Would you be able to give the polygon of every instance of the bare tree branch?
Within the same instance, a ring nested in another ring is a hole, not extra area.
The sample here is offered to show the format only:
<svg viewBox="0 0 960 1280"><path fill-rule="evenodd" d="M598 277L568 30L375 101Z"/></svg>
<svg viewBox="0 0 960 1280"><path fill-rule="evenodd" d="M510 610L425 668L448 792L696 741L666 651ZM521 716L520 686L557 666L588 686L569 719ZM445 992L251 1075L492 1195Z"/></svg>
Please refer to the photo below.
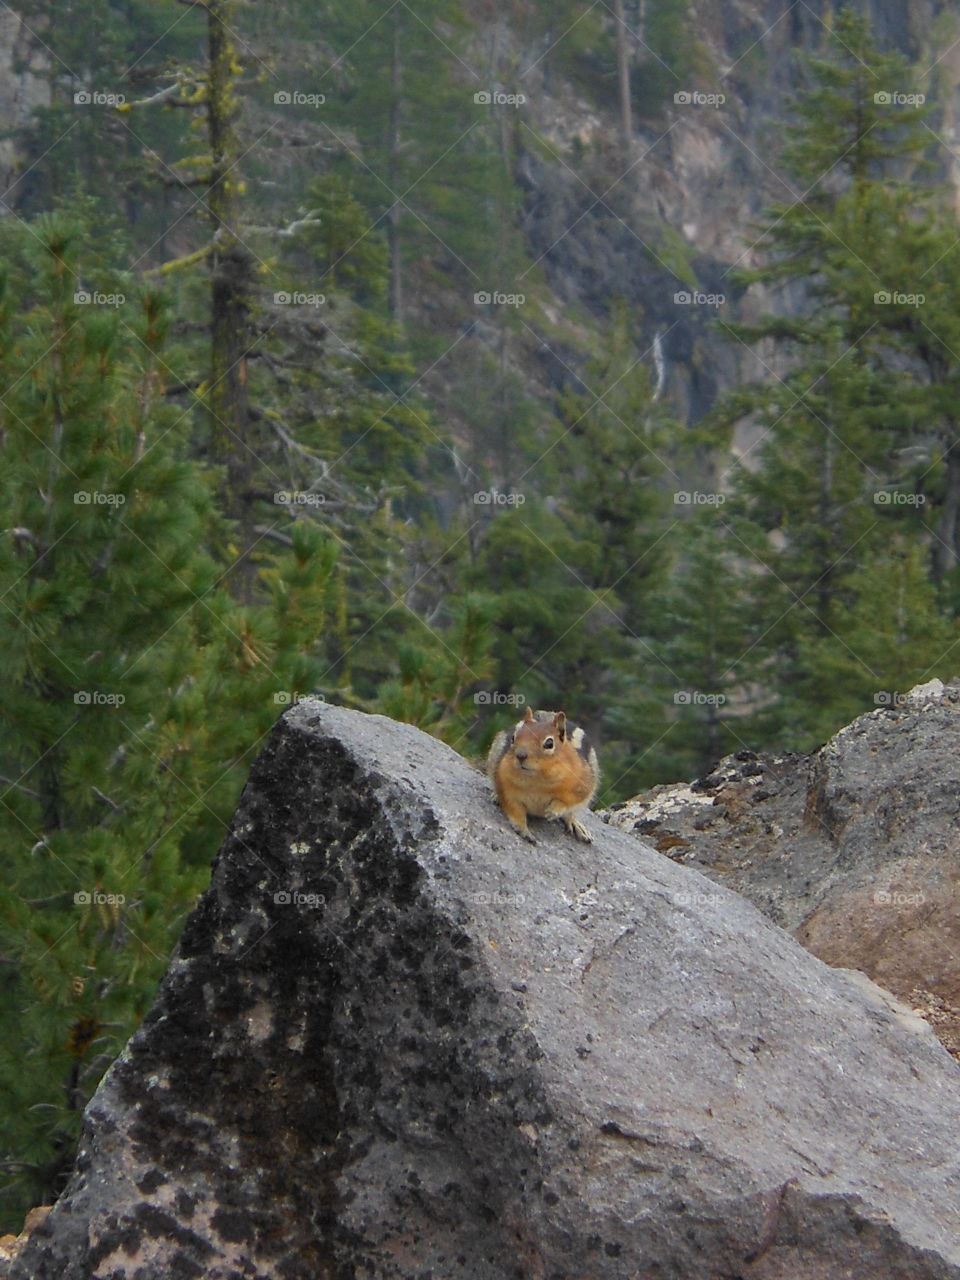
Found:
<svg viewBox="0 0 960 1280"><path fill-rule="evenodd" d="M301 228L323 225L318 210L313 210L303 217L292 222L285 228L262 226L248 226L246 230L280 238L293 238Z"/></svg>

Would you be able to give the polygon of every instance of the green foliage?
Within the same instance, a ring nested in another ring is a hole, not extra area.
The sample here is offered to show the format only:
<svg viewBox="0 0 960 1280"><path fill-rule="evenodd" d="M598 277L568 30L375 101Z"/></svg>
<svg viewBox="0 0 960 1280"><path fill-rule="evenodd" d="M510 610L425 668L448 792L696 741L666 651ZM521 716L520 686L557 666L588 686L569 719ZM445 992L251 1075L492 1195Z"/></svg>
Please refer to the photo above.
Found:
<svg viewBox="0 0 960 1280"><path fill-rule="evenodd" d="M645 55L633 78L633 100L639 116L659 116L672 101L676 91L702 87L694 83L706 69L704 53L695 36L695 25L691 20L689 0L648 0L644 7L643 35Z"/></svg>
<svg viewBox="0 0 960 1280"><path fill-rule="evenodd" d="M522 697L535 707L553 707L559 696L571 704L564 708L605 746L605 777L601 802L623 796L641 775L636 759L649 744L650 712L656 700L649 671L651 655L648 613L668 570L669 558L662 543L671 512L666 420L651 398L648 373L633 344L631 316L623 305L614 306L606 352L588 364L581 389L561 397L561 425L535 462L542 481L556 486L556 496L548 503L524 492L486 527L471 573L471 581L489 590L496 603L495 688L500 697Z"/></svg>
<svg viewBox="0 0 960 1280"><path fill-rule="evenodd" d="M741 338L774 340L787 372L736 396L732 414L750 413L757 443L737 473L733 515L755 565L750 582L756 639L745 664L749 679L763 691L759 733L791 747L809 747L855 714L869 694L937 661L949 631L925 564L923 500L902 464L934 423L947 444L955 437L953 414L942 393L953 377L946 349L954 330L949 311L956 269L952 233L939 232L934 195L915 186L930 136L920 108L898 108L888 97L916 90L915 78L902 57L877 50L864 17L844 8L838 15L827 55L810 60L811 87L799 100L784 156L804 197L770 210L764 239L770 255L765 266L743 275L743 283L802 285L809 304L799 314L766 316L750 327L733 327ZM899 546L903 596L917 612L895 645L877 614L876 577L892 543ZM927 289L936 309L918 313ZM929 649L917 644L919 634L933 638Z"/></svg>
<svg viewBox="0 0 960 1280"><path fill-rule="evenodd" d="M341 625L327 637L324 683L366 703L396 666L397 626L418 636L423 627L404 605L414 542L431 518L430 482L451 465L447 437L420 396L410 392L418 377L403 334L386 307L387 257L383 235L371 229L350 189L335 174L312 182L302 232L274 263L274 278L289 294L318 293L317 279L324 281L323 303L318 308L275 306L264 345L269 358L254 371L252 383L262 422L258 438L259 490L265 495L288 494L299 500L285 507L296 527L307 522L321 528L340 548L339 592L346 608ZM259 508L264 527L277 526L277 508L268 501ZM317 341L324 343L322 358L317 359Z"/></svg>
<svg viewBox="0 0 960 1280"><path fill-rule="evenodd" d="M649 763L643 775L645 782L687 778L704 773L721 757L757 742L754 716L759 692L747 675L755 665L751 654L760 636L750 609L751 560L743 543L725 516L723 504L699 507L670 533L673 570L651 603L655 632L648 661L658 702L650 723L662 728L652 777Z"/></svg>
<svg viewBox="0 0 960 1280"><path fill-rule="evenodd" d="M360 306L378 302L385 298L388 262L386 245L382 235L370 227L365 210L355 196L350 181L342 175L326 174L315 179L307 186L306 195L312 225L305 230L304 239L312 251L313 262L326 289L348 292Z"/></svg>
<svg viewBox="0 0 960 1280"><path fill-rule="evenodd" d="M210 474L186 457L184 416L166 401L161 348L169 317L163 297L140 289L115 306L75 300L78 284L96 272L77 255L83 230L56 215L27 228L3 226L5 271L0 299L0 379L7 390L0 413L4 458L0 481L0 672L3 678L0 821L9 890L0 919L0 949L5 961L0 1007L7 1031L0 1054L3 1149L14 1158L17 1175L4 1203L14 1225L25 1204L47 1201L56 1190L82 1108L101 1073L143 1016L187 912L206 883L209 857L220 841L253 756L284 702L313 686L316 664L309 652L326 616L334 553L314 529L296 530L291 550L263 567L259 606L238 606L218 583L224 572L205 549L217 536Z"/></svg>
<svg viewBox="0 0 960 1280"><path fill-rule="evenodd" d="M930 578L928 559L923 546L897 531L861 566L855 595L835 610L832 629L818 633L803 632L789 678L783 680L775 716L782 744L792 749L812 750L869 706L895 706L910 688L935 676L948 680L955 671L954 651L959 637L955 620L939 613L936 589Z"/></svg>
<svg viewBox="0 0 960 1280"><path fill-rule="evenodd" d="M21 212L34 213L52 208L57 203L96 194L100 208L135 226L145 245L153 245L177 219L184 202L173 186L157 186L156 177L172 175L154 160L181 147L188 122L180 112L158 112L132 119L129 105L173 75L173 66L193 56L204 27L198 11L185 12L176 0L123 0L119 5L105 0L73 0L67 15L58 0L19 0L16 8L37 38L18 70L29 68L44 85L38 92L44 101L23 124L17 140L19 153L31 157L12 189Z"/></svg>
<svg viewBox="0 0 960 1280"><path fill-rule="evenodd" d="M577 92L585 95L600 108L613 113L617 111L616 46L612 22L604 21L605 15L599 8L584 10L575 4L552 7L555 23L549 33L552 38L547 63L569 81Z"/></svg>
<svg viewBox="0 0 960 1280"><path fill-rule="evenodd" d="M933 107L923 104L903 110L892 99L893 93L918 93L917 74L899 52L879 49L872 35L867 16L848 6L839 9L824 55L806 59L812 87L795 102L796 123L790 127L783 157L793 175L816 185L805 193L803 202L807 209L823 208L829 211L833 201L832 184L820 180L835 167L855 184L893 178L894 162L901 157L911 157L914 169L931 140L922 123Z"/></svg>
<svg viewBox="0 0 960 1280"><path fill-rule="evenodd" d="M378 711L395 719L417 725L463 751L467 735L477 724L477 707L489 704L489 690L480 688L471 702L464 697L469 687L487 682L493 668L490 651L493 637L492 626L495 610L493 599L482 593L470 593L449 603L442 633L421 620L417 633L397 648L398 675L381 684L376 693L375 706Z"/></svg>
<svg viewBox="0 0 960 1280"><path fill-rule="evenodd" d="M699 284L694 266L691 260L693 253L692 247L685 237L664 222L657 227L658 241L656 252L658 259L677 281L692 288L697 288Z"/></svg>
<svg viewBox="0 0 960 1280"><path fill-rule="evenodd" d="M485 86L465 81L453 47L463 26L463 16L441 0L429 0L415 12L375 0L331 6L326 16L325 34L335 48L346 51L334 66L324 117L337 137L349 135L350 147L334 165L333 173L354 188L371 223L388 234L391 259L391 305L396 317L403 309L403 287L408 271L434 268L443 273L476 270L477 232L492 197L490 155L496 140L490 130L491 110L474 102L474 93Z"/></svg>

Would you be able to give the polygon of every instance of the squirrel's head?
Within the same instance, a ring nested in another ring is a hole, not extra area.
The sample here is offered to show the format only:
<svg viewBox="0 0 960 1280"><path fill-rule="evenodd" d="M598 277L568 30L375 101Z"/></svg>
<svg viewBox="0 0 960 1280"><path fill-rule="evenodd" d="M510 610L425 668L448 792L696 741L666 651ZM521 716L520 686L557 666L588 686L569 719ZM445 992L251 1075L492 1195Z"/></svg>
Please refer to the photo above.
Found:
<svg viewBox="0 0 960 1280"><path fill-rule="evenodd" d="M530 771L536 770L542 762L554 756L566 736L566 717L563 711L548 713L539 712L536 716L528 705L523 720L515 727L512 751L519 768Z"/></svg>

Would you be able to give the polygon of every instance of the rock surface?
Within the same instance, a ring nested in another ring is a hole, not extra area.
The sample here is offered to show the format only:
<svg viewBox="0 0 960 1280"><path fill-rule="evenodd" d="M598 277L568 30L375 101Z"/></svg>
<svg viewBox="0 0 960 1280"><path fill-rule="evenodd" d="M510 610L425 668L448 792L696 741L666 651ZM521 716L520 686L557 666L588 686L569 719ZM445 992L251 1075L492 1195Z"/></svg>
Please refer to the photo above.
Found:
<svg viewBox="0 0 960 1280"><path fill-rule="evenodd" d="M960 685L934 680L903 695L888 695L893 703L858 718L811 757L759 757L747 751L725 758L708 776L691 785L660 787L603 815L611 825L638 833L677 861L700 869L743 894L827 964L861 970L928 1018L949 1050L960 1057Z"/></svg>
<svg viewBox="0 0 960 1280"><path fill-rule="evenodd" d="M843 1277L960 1280L960 1070L939 1044L904 1027L874 988L825 966L739 896L591 818L592 848L541 822L535 848L513 834L495 808L485 779L442 744L407 726L306 700L282 717L254 766L206 894L191 917L151 1012L90 1103L73 1180L12 1267L15 1280L283 1277L514 1280L749 1280L839 1280Z"/></svg>
<svg viewBox="0 0 960 1280"><path fill-rule="evenodd" d="M0 9L0 189L3 193L2 216L6 216L13 201L23 194L17 191L19 169L21 178L26 165L18 151L15 132L27 125L33 113L50 105L50 85L49 70L44 64L43 53L32 40L29 24L12 7L4 5Z"/></svg>

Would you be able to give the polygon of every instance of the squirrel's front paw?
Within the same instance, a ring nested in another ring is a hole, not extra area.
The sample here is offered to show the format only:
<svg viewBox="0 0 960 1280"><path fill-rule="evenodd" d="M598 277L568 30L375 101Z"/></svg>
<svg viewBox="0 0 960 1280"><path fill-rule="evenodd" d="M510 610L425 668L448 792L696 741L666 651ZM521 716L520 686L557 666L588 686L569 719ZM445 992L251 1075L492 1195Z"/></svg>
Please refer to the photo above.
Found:
<svg viewBox="0 0 960 1280"><path fill-rule="evenodd" d="M564 817L564 824L568 832L583 842L588 844L592 844L592 837L589 832L583 824L573 817Z"/></svg>

